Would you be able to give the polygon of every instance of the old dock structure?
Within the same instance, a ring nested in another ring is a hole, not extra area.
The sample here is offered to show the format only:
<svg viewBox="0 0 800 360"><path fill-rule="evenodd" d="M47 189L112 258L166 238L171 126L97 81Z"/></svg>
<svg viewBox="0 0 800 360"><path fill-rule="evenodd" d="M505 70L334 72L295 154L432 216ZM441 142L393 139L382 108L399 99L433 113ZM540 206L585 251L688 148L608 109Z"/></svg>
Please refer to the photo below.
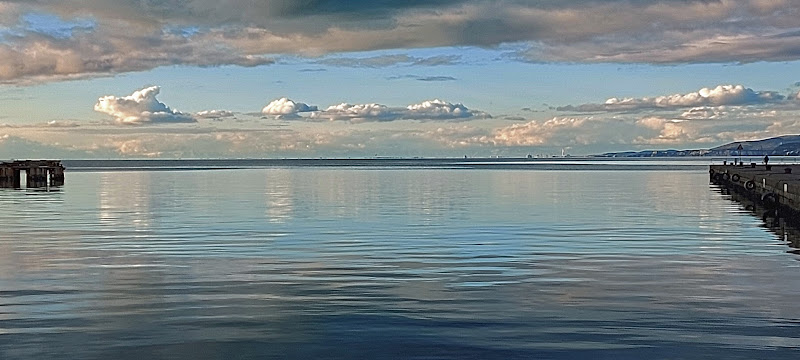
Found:
<svg viewBox="0 0 800 360"><path fill-rule="evenodd" d="M25 185L29 188L40 188L60 186L64 185L64 167L59 160L16 160L18 161L0 162L0 188L21 188L23 183L21 173L25 170L26 177Z"/></svg>
<svg viewBox="0 0 800 360"><path fill-rule="evenodd" d="M726 163L722 165L711 165L709 170L711 182L750 198L759 204L767 211L781 212L785 215L788 214L795 219L800 212L800 165L762 165L753 163L749 164L741 164Z"/></svg>

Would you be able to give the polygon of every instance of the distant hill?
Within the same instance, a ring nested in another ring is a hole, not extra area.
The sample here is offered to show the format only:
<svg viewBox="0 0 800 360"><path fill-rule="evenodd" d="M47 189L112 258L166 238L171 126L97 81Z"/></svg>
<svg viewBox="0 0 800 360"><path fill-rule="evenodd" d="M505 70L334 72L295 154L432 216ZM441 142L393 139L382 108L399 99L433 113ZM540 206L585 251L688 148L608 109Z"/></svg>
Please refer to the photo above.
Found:
<svg viewBox="0 0 800 360"><path fill-rule="evenodd" d="M800 135L785 135L761 140L734 142L709 149L681 150L653 150L605 153L597 156L600 157L675 157L698 156L762 156L766 155L775 156L800 156ZM741 144L741 150L738 149Z"/></svg>
<svg viewBox="0 0 800 360"><path fill-rule="evenodd" d="M785 135L777 137L762 140L739 142L729 143L709 150L709 155L742 155L746 156L757 155L782 155L795 156L800 155L800 135ZM741 153L737 150L740 143L742 147Z"/></svg>

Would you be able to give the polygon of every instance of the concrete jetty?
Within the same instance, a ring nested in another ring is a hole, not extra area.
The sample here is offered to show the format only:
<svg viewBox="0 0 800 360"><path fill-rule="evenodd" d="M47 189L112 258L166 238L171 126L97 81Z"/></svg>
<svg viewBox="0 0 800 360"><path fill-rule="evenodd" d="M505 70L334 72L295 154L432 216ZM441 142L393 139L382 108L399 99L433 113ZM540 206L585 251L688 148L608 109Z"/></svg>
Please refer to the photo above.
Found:
<svg viewBox="0 0 800 360"><path fill-rule="evenodd" d="M795 215L800 214L800 165L765 165L753 163L747 164L737 164L711 165L709 172L711 182L729 189L754 200L766 209L777 211L789 212Z"/></svg>
<svg viewBox="0 0 800 360"><path fill-rule="evenodd" d="M41 188L61 186L64 184L64 167L59 160L16 160L18 161L0 162L0 188L22 188L22 171L26 171L25 184L27 188Z"/></svg>

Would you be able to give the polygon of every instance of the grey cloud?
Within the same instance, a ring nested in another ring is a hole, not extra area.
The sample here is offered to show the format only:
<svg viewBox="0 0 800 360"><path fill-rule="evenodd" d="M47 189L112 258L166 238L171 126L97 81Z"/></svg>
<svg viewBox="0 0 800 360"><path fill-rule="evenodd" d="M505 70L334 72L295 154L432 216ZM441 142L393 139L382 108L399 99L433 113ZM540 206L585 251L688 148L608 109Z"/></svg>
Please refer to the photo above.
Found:
<svg viewBox="0 0 800 360"><path fill-rule="evenodd" d="M168 0L146 1L108 0L32 0L0 2L0 23L7 27L0 45L0 82L19 82L32 79L48 80L143 70L166 65L216 66L229 64L247 66L270 64L274 55L286 54L318 56L333 53L375 50L454 46L493 47L508 43L528 44L528 49L516 55L523 61L548 62L690 63L781 61L800 59L799 2L792 0L693 1L689 0L525 1L520 0L362 1L289 0L279 1L228 0ZM406 55L391 55L366 59L340 58L322 59L324 64L335 66L381 67L400 64L418 66L456 63L459 59L451 57L416 58ZM70 28L57 38L26 28L21 18L30 13L56 14L68 25L90 20L92 26Z"/></svg>
<svg viewBox="0 0 800 360"><path fill-rule="evenodd" d="M80 159L97 158L109 158L115 154L112 152L84 149L78 149L70 146L60 145L52 145L32 140L17 136L11 136L7 135L0 135L0 158L7 159L18 158L76 158Z"/></svg>
<svg viewBox="0 0 800 360"><path fill-rule="evenodd" d="M387 80L399 80L406 79L430 82L454 81L459 79L449 76L423 76L408 74L410 75L405 75L393 76L387 77Z"/></svg>
<svg viewBox="0 0 800 360"><path fill-rule="evenodd" d="M800 59L800 35L772 36L759 31L741 32L731 32L725 35L720 35L717 29L709 29L707 32L677 35L669 32L661 35L656 35L648 41L644 39L618 37L614 39L589 39L581 42L569 43L542 42L519 54L519 58L526 61L540 62L632 63L646 63L666 65L696 63L750 63L762 61L790 61Z"/></svg>
<svg viewBox="0 0 800 360"><path fill-rule="evenodd" d="M58 128L68 129L73 128L77 128L81 126L78 122L70 120L53 120L43 123L21 124L14 124L0 123L0 128L25 129L35 129ZM2 118L7 118L3 116Z"/></svg>
<svg viewBox="0 0 800 360"><path fill-rule="evenodd" d="M342 67L362 67L375 68L399 65L424 66L450 65L455 63L461 58L457 56L436 56L424 58L410 56L406 54L396 54L392 55L385 55L361 58L338 57L323 59L316 62L319 64Z"/></svg>
<svg viewBox="0 0 800 360"><path fill-rule="evenodd" d="M323 59L316 62L319 64L343 67L382 67L391 66L404 63L410 63L414 61L414 58L408 55L386 55L382 56L378 56L365 58L350 58L342 57Z"/></svg>
<svg viewBox="0 0 800 360"><path fill-rule="evenodd" d="M408 79L415 80L420 78L420 76L416 75L409 74L407 75L402 75L392 76L385 78L388 80L399 80Z"/></svg>
<svg viewBox="0 0 800 360"><path fill-rule="evenodd" d="M44 80L55 78L65 79L88 76L104 75L122 72L145 70L160 66L181 64L201 66L214 66L226 64L245 66L255 66L274 63L272 59L262 56L246 55L229 47L223 52L224 46L192 42L181 36L155 34L136 36L126 39L105 38L95 33L78 35L68 39L59 39L37 34L29 34L15 43L0 43L0 82L11 83L16 82Z"/></svg>
<svg viewBox="0 0 800 360"><path fill-rule="evenodd" d="M437 56L422 58L415 58L412 65L430 66L451 65L457 64L460 61L461 57L456 55L441 55Z"/></svg>
<svg viewBox="0 0 800 360"><path fill-rule="evenodd" d="M450 76L429 76L425 77L421 77L416 79L420 81L431 82L453 81L458 80L455 78Z"/></svg>
<svg viewBox="0 0 800 360"><path fill-rule="evenodd" d="M145 1L113 0L98 1L92 0L63 0L52 3L40 0L24 1L14 1L51 7L63 13L73 14L83 12L90 8L97 13L108 15L114 14L129 19L152 19L158 21L192 21L207 24L222 24L231 23L265 25L276 22L312 18L329 21L336 20L341 22L390 19L398 13L408 11L427 11L467 2L463 0L407 0L403 1L383 0L295 0L269 1L235 0L220 1L216 0L167 0Z"/></svg>

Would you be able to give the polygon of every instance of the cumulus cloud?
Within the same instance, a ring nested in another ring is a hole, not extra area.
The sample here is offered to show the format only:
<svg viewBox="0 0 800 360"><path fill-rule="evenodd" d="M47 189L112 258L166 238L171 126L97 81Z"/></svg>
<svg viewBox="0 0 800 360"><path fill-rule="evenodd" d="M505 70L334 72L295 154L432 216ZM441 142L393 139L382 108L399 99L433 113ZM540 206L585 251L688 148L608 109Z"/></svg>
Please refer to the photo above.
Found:
<svg viewBox="0 0 800 360"><path fill-rule="evenodd" d="M684 94L677 94L654 97L632 98L610 98L601 104L584 104L576 106L571 105L556 108L560 111L595 112L606 111L634 111L646 109L671 109L707 106L742 105L772 103L782 101L785 97L773 91L758 91L739 85L719 85L714 88L703 88L697 91Z"/></svg>
<svg viewBox="0 0 800 360"><path fill-rule="evenodd" d="M375 121L390 121L399 118L400 112L396 109L392 109L384 105L372 103L368 104L357 104L341 103L341 104L329 106L323 111L313 113L311 117L315 118L331 120L347 120L356 122Z"/></svg>
<svg viewBox="0 0 800 360"><path fill-rule="evenodd" d="M197 121L190 115L174 110L157 100L156 97L160 91L160 87L156 86L152 86L136 91L129 96L119 97L110 95L99 98L94 107L95 111L105 113L112 116L118 124L173 123L188 123Z"/></svg>
<svg viewBox="0 0 800 360"><path fill-rule="evenodd" d="M468 118L476 115L476 113L470 110L460 103L455 104L436 99L433 100L425 101L419 104L415 104L407 106L408 112L414 116L417 116L421 118L431 119L444 118L442 119L453 118Z"/></svg>
<svg viewBox="0 0 800 360"><path fill-rule="evenodd" d="M322 111L312 113L311 119L344 120L354 122L361 122L407 120L452 120L490 117L489 114L469 109L461 103L451 103L437 99L410 105L404 108L394 107L374 103L366 104L355 104L343 103L331 106Z"/></svg>
<svg viewBox="0 0 800 360"><path fill-rule="evenodd" d="M17 82L66 78L144 70L166 65L216 66L229 64L247 66L271 64L274 56L285 54L318 56L327 54L376 50L458 46L488 47L511 43L522 43L527 48L516 57L525 61L607 62L628 63L689 63L779 61L797 60L800 43L797 16L800 4L793 0L747 0L689 1L685 0L529 1L438 0L424 1L326 1L312 6L305 0L266 1L238 0L223 1L201 0L123 1L63 0L59 1L16 1L0 3L0 26L5 27L0 44L0 81ZM399 64L416 65L452 64L458 58L438 57L417 58L402 54L367 58L340 57L325 60L327 65L380 67ZM58 17L57 28L44 29L31 21L31 16Z"/></svg>
<svg viewBox="0 0 800 360"><path fill-rule="evenodd" d="M271 102L261 110L264 115L283 116L295 116L299 113L317 111L319 107L310 105L300 102L296 102L285 97L278 99Z"/></svg>
<svg viewBox="0 0 800 360"><path fill-rule="evenodd" d="M195 113L195 117L199 118L210 119L219 119L229 117L233 117L234 113L230 111L224 110L205 110L207 111L202 111Z"/></svg>

